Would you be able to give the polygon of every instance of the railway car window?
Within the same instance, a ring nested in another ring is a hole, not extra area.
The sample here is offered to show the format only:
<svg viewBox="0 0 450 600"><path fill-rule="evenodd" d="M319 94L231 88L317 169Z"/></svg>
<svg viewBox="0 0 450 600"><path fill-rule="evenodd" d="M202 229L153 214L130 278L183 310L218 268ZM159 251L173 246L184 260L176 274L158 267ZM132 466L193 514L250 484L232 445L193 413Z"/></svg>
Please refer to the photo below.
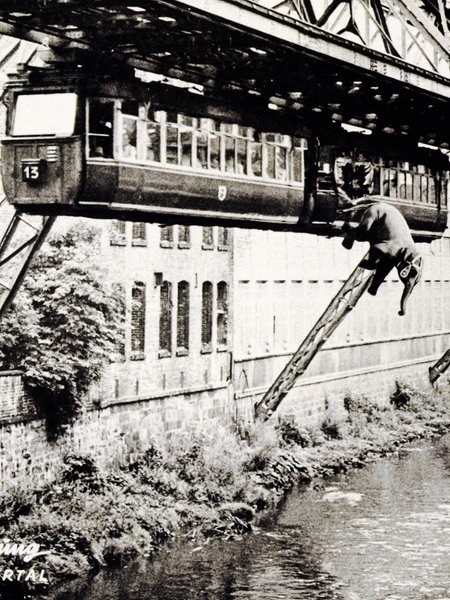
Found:
<svg viewBox="0 0 450 600"><path fill-rule="evenodd" d="M381 193L381 188L380 184L381 176L381 166L380 161L377 157L373 162L373 166L372 189L372 194L376 195L380 195Z"/></svg>
<svg viewBox="0 0 450 600"><path fill-rule="evenodd" d="M221 127L222 132L224 135L224 146L225 150L224 154L225 158L224 163L225 172L230 173L236 173L235 150L235 139L233 135L233 125L229 124L222 124Z"/></svg>
<svg viewBox="0 0 450 600"><path fill-rule="evenodd" d="M266 165L265 163L266 171L266 176L272 179L276 178L275 177L276 169L276 165L275 146L271 144L267 144L266 149Z"/></svg>
<svg viewBox="0 0 450 600"><path fill-rule="evenodd" d="M137 159L137 133L138 113L139 107L137 102L122 102L122 126L121 149L122 157L128 159Z"/></svg>
<svg viewBox="0 0 450 600"><path fill-rule="evenodd" d="M108 158L113 158L113 126L112 128L114 106L113 102L91 99L89 102L88 130L89 150L89 156L93 157Z"/></svg>
<svg viewBox="0 0 450 600"><path fill-rule="evenodd" d="M236 161L237 171L238 174L247 174L247 140L240 138L236 141L237 163Z"/></svg>
<svg viewBox="0 0 450 600"><path fill-rule="evenodd" d="M293 137L292 162L292 177L294 181L298 182L302 182L304 178L304 154L306 147L305 140L301 138Z"/></svg>
<svg viewBox="0 0 450 600"><path fill-rule="evenodd" d="M397 171L395 167L398 165L393 161L389 161L385 169L383 169L384 175L384 195L393 198L397 197L398 190L397 185Z"/></svg>
<svg viewBox="0 0 450 600"><path fill-rule="evenodd" d="M161 129L164 115L163 115L162 111L157 111L153 114L149 114L147 119L146 128L146 139L145 160L152 161L161 162Z"/></svg>
<svg viewBox="0 0 450 600"><path fill-rule="evenodd" d="M220 170L220 134L216 131L210 135L209 154L209 166L211 170Z"/></svg>
<svg viewBox="0 0 450 600"><path fill-rule="evenodd" d="M193 158L193 149L194 125L194 118L179 114L178 119L179 148L180 146L182 151L181 160L181 166L193 166L194 163ZM180 164L178 160L178 164Z"/></svg>
<svg viewBox="0 0 450 600"><path fill-rule="evenodd" d="M204 118L200 118L199 121L199 127L196 132L196 161L195 166L199 168L213 168L218 169L219 165L218 147L216 143L216 156L212 155L211 150L211 143L213 139L217 139L215 135L215 124L213 120Z"/></svg>
<svg viewBox="0 0 450 600"><path fill-rule="evenodd" d="M450 205L450 184L449 177L448 173L445 173L442 179L440 189L440 201L442 206L445 207Z"/></svg>
<svg viewBox="0 0 450 600"><path fill-rule="evenodd" d="M418 171L417 165L413 166L413 199L417 201L421 201L421 177Z"/></svg>
<svg viewBox="0 0 450 600"><path fill-rule="evenodd" d="M430 173L430 175L428 179L428 198L430 203L433 204L437 204L436 189L435 179L432 173Z"/></svg>
<svg viewBox="0 0 450 600"><path fill-rule="evenodd" d="M58 135L65 136L74 134L77 104L77 95L73 93L49 93L47 94L19 94L16 99L14 118L12 128L12 136Z"/></svg>
<svg viewBox="0 0 450 600"><path fill-rule="evenodd" d="M421 196L422 202L428 203L429 201L428 186L428 176L424 174L422 175L421 176Z"/></svg>
<svg viewBox="0 0 450 600"><path fill-rule="evenodd" d="M412 176L410 172L410 163L406 162L405 165L406 172L405 173L405 185L406 189L405 196L406 199L411 199L412 197Z"/></svg>
<svg viewBox="0 0 450 600"><path fill-rule="evenodd" d="M249 144L249 150L251 169L251 173L253 176L260 177L262 176L262 144L259 140L259 136L257 136L256 132L252 132L251 137L252 138Z"/></svg>
<svg viewBox="0 0 450 600"><path fill-rule="evenodd" d="M398 172L398 180L399 198L402 199L406 199L407 197L406 178L406 174L403 170Z"/></svg>
<svg viewBox="0 0 450 600"><path fill-rule="evenodd" d="M179 147L178 124L178 117L177 113L167 112L166 115L166 159L167 163L172 164L179 164Z"/></svg>

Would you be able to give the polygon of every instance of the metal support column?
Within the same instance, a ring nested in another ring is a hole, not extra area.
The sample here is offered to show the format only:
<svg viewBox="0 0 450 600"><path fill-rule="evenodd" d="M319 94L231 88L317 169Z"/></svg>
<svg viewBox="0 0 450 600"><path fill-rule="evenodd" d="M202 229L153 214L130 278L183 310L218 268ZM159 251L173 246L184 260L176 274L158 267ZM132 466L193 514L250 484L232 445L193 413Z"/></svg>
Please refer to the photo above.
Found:
<svg viewBox="0 0 450 600"><path fill-rule="evenodd" d="M450 347L444 354L433 366L429 368L429 380L433 385L437 380L447 369L450 365Z"/></svg>
<svg viewBox="0 0 450 600"><path fill-rule="evenodd" d="M338 292L278 377L263 397L255 406L255 418L265 420L270 417L305 370L325 342L342 321L346 315L355 305L370 284L374 271L363 269L358 265Z"/></svg>
<svg viewBox="0 0 450 600"><path fill-rule="evenodd" d="M26 217L19 211L15 211L12 215L0 241L0 319L12 302L25 276L28 267L33 257L42 244L56 217Z"/></svg>

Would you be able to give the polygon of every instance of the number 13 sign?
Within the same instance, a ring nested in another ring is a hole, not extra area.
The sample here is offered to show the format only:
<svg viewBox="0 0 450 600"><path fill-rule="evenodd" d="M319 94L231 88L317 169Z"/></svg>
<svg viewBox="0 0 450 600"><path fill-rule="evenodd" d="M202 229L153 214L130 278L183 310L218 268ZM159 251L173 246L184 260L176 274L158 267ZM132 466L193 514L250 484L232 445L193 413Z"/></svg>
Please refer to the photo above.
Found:
<svg viewBox="0 0 450 600"><path fill-rule="evenodd" d="M44 173L44 161L37 159L22 160L21 169L22 181L30 183L38 183L42 181Z"/></svg>

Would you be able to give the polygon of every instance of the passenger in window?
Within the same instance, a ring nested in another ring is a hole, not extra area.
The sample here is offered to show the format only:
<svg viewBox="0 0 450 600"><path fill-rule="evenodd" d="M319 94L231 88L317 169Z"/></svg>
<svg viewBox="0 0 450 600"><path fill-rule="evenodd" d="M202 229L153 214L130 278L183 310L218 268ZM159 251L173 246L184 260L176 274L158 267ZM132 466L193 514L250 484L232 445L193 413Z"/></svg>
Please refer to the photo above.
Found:
<svg viewBox="0 0 450 600"><path fill-rule="evenodd" d="M99 157L104 158L104 150L102 146L100 145L95 145L93 152L90 154L95 157Z"/></svg>
<svg viewBox="0 0 450 600"><path fill-rule="evenodd" d="M353 168L352 191L352 198L359 198L366 195L370 195L372 191L373 185L374 168L372 162L363 155L364 154L359 153Z"/></svg>
<svg viewBox="0 0 450 600"><path fill-rule="evenodd" d="M353 169L351 156L350 156L344 152L338 152L334 159L334 165L333 172L336 189L339 200L341 200L345 203L350 202L350 196L352 184Z"/></svg>
<svg viewBox="0 0 450 600"><path fill-rule="evenodd" d="M228 172L234 173L235 172L235 168L234 151L232 150L227 150L225 154L225 171Z"/></svg>
<svg viewBox="0 0 450 600"><path fill-rule="evenodd" d="M181 164L183 166L192 166L191 157L191 146L189 145L184 145L182 149Z"/></svg>
<svg viewBox="0 0 450 600"><path fill-rule="evenodd" d="M287 179L286 160L286 152L284 148L279 148L277 156L277 160L276 179L283 181Z"/></svg>
<svg viewBox="0 0 450 600"><path fill-rule="evenodd" d="M246 172L246 157L242 155L240 155L238 156L237 167L237 173L240 174L245 174Z"/></svg>
<svg viewBox="0 0 450 600"><path fill-rule="evenodd" d="M204 147L198 146L197 149L197 154L195 167L199 168L203 168L206 169L207 167L207 155L206 148Z"/></svg>
<svg viewBox="0 0 450 600"><path fill-rule="evenodd" d="M89 116L89 152L91 156L106 158L112 158L113 154L112 133L113 109L113 104L110 102L103 103L95 100L90 101Z"/></svg>
<svg viewBox="0 0 450 600"><path fill-rule="evenodd" d="M126 131L123 132L122 141L122 155L125 159L126 158L136 159L137 156L136 151L136 146L131 143L129 133Z"/></svg>
<svg viewBox="0 0 450 600"><path fill-rule="evenodd" d="M210 157L210 169L213 170L217 171L221 168L220 167L219 157L215 155Z"/></svg>

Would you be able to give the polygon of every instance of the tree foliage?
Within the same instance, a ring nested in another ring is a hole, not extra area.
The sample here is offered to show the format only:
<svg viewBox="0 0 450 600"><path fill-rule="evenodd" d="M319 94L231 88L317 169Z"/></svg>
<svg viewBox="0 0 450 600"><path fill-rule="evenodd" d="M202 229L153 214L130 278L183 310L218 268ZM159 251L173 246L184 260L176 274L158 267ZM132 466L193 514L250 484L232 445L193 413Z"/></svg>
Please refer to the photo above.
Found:
<svg viewBox="0 0 450 600"><path fill-rule="evenodd" d="M13 305L0 323L0 359L4 369L22 369L24 384L46 417L50 433L60 432L62 426L73 420L79 412L83 395L87 392L90 384L99 380L106 364L114 359L123 337L123 299L117 287L108 283L99 263L99 231L83 222L79 222L67 231L52 234L34 259Z"/></svg>

